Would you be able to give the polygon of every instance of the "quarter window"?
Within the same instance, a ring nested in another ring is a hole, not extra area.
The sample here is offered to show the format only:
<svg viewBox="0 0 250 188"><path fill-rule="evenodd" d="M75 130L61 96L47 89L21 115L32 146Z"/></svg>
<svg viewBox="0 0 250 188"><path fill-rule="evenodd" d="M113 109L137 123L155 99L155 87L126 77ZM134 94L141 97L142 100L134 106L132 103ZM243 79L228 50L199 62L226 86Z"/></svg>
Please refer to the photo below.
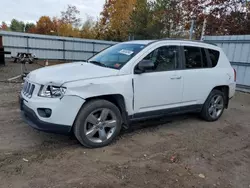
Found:
<svg viewBox="0 0 250 188"><path fill-rule="evenodd" d="M212 67L215 67L217 64L219 59L220 53L220 52L215 50L209 49L208 48L208 52L212 63Z"/></svg>
<svg viewBox="0 0 250 188"><path fill-rule="evenodd" d="M156 72L172 70L177 69L179 64L179 53L178 46L162 46L164 47L157 48L157 49L153 51L144 58L144 60L151 60L154 64L154 69L148 72Z"/></svg>

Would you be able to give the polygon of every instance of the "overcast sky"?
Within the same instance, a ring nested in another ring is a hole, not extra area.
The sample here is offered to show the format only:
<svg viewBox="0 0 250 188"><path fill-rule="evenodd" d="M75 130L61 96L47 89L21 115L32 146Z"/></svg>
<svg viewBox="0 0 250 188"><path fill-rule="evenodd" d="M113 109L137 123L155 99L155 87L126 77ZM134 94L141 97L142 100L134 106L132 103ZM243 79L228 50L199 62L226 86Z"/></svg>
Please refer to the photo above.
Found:
<svg viewBox="0 0 250 188"><path fill-rule="evenodd" d="M105 0L0 0L0 21L6 21L8 24L13 18L27 22L34 22L38 20L41 16L46 15L51 17L56 16L60 16L60 12L63 10L66 10L68 4L76 6L81 13L80 17L81 17L83 21L86 19L86 14L93 17L95 19L98 17L103 7Z"/></svg>

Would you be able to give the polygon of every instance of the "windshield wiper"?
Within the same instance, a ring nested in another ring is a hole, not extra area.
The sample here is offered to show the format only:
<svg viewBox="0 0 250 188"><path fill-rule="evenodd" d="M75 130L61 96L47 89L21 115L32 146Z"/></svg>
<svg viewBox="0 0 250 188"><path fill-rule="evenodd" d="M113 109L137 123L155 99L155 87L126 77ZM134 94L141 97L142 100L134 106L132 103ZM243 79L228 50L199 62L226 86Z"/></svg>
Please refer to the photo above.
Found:
<svg viewBox="0 0 250 188"><path fill-rule="evenodd" d="M106 67L108 67L106 65L100 62L96 61L88 61L88 62L99 66Z"/></svg>
<svg viewBox="0 0 250 188"><path fill-rule="evenodd" d="M100 66L108 68L117 69L115 70L119 69L112 66L104 65L106 64L96 61L88 61L86 62L90 63Z"/></svg>

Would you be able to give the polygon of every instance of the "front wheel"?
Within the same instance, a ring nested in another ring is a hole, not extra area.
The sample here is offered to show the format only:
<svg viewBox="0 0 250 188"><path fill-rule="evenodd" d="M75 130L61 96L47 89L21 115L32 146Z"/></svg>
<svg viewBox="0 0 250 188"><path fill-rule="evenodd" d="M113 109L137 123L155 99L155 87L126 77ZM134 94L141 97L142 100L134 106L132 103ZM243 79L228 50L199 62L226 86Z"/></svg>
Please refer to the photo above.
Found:
<svg viewBox="0 0 250 188"><path fill-rule="evenodd" d="M79 142L83 145L87 147L92 148L102 147L107 145L112 142L115 138L120 132L122 125L122 121L121 114L118 108L112 103L108 101L104 100L93 100L86 103L80 111L74 125L74 133Z"/></svg>
<svg viewBox="0 0 250 188"><path fill-rule="evenodd" d="M223 112L225 107L225 97L224 93L218 90L213 90L208 97L206 101L203 106L202 112L201 113L201 117L206 120L209 121L215 121L219 119Z"/></svg>

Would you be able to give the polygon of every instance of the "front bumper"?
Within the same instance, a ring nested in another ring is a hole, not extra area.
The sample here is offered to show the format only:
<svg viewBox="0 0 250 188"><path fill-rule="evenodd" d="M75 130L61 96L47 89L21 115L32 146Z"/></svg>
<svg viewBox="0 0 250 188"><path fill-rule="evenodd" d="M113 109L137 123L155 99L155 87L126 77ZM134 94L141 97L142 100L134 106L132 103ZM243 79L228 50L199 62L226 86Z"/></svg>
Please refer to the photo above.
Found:
<svg viewBox="0 0 250 188"><path fill-rule="evenodd" d="M73 126L69 126L57 124L45 122L39 119L35 112L24 104L23 100L24 100L21 96L19 100L20 105L21 115L25 122L29 125L35 129L40 130L46 132L56 133L63 134L69 134L71 131L71 127Z"/></svg>
<svg viewBox="0 0 250 188"><path fill-rule="evenodd" d="M32 127L39 130L47 132L51 132L55 133L64 134L70 133L76 117L82 105L84 104L85 100L77 96L65 96L61 99L57 98L44 98L34 95L30 98L26 97L21 91L19 98L21 113L24 120ZM46 108L51 109L52 112L50 117L42 117L38 112L38 108Z"/></svg>

